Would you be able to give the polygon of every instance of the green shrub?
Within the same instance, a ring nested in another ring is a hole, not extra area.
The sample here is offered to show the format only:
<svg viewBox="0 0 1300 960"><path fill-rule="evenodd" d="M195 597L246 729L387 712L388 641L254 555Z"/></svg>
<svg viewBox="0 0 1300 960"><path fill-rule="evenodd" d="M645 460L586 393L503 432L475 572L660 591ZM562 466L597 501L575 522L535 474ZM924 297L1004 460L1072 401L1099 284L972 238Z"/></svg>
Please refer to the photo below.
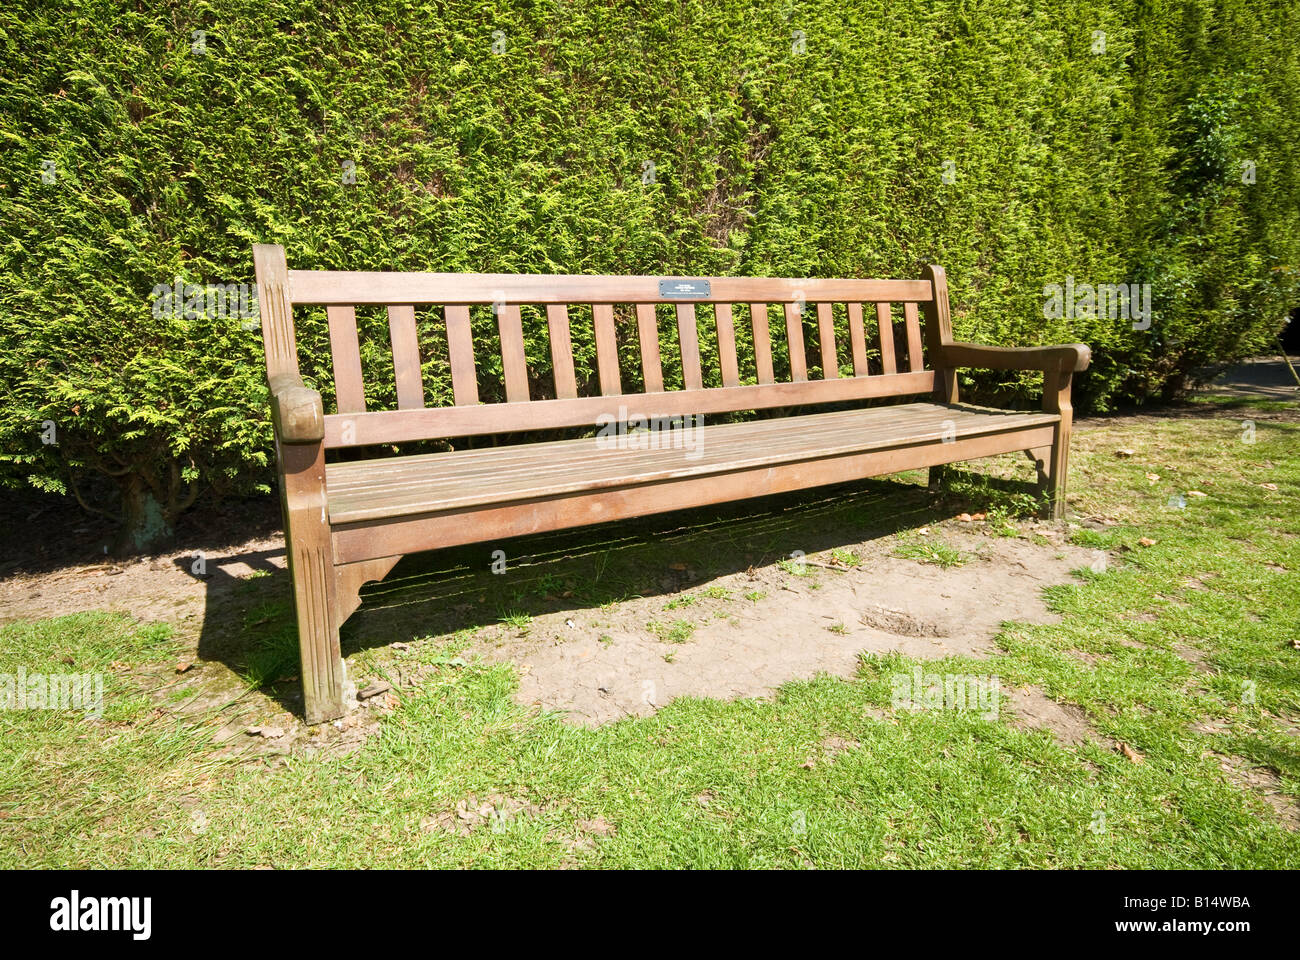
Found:
<svg viewBox="0 0 1300 960"><path fill-rule="evenodd" d="M251 283L251 242L283 242L293 267L836 276L916 276L927 261L948 267L957 336L996 343L1090 342L1096 365L1079 383L1080 407L1099 410L1178 391L1193 367L1265 350L1296 294L1300 199L1294 147L1300 72L1297 3L1173 2L803 3L698 2L358 3L175 2L164 9L102 0L0 10L0 457L0 483L82 491L91 508L119 510L100 494L105 477L119 484L129 539L146 546L196 494L268 488L270 450L259 336L238 317L155 318L150 291L171 283ZM1089 283L1151 283L1152 328L1134 331L1127 320L1044 316L1044 286L1070 278ZM371 403L393 402L379 314L361 318ZM305 376L331 394L322 316L299 316ZM1033 402L1032 376L969 374L971 394ZM528 348L539 382L546 375L543 317L527 314ZM579 323L574 331L580 377L592 376L594 347ZM434 401L448 396L446 372L431 358L426 379ZM481 360L491 355L492 318L476 315ZM1245 162L1255 163L1256 183L1242 183Z"/></svg>

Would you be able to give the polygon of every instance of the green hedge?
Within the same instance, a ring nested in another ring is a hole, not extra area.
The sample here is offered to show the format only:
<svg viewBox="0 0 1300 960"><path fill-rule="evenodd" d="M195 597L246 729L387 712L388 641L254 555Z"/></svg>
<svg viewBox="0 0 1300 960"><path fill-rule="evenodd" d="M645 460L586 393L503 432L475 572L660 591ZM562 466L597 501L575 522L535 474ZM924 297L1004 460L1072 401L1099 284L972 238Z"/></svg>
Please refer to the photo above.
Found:
<svg viewBox="0 0 1300 960"><path fill-rule="evenodd" d="M251 242L281 241L293 267L831 276L916 276L927 261L948 267L956 335L993 343L1090 342L1096 363L1079 385L1082 407L1096 411L1177 391L1192 367L1266 350L1297 293L1300 199L1296 152L1300 3L1050 0L953 3L548 2L175 2L158 12L117 0L0 10L0 114L0 483L96 491L95 475L120 484L135 527L164 527L196 491L266 487L271 473L259 335L234 318L155 318L149 294L158 284L251 282ZM1152 326L1138 331L1124 318L1044 317L1044 285L1074 283L1150 283ZM330 393L321 317L299 320L312 356L304 371ZM1031 403L1033 380L989 377L974 387ZM367 361L382 369L382 319L366 316ZM544 357L541 317L529 317L530 357ZM579 338L579 368L591 372L590 340ZM446 396L445 376L431 360L430 387ZM392 400L376 376L374 402ZM41 442L47 420L58 443ZM491 318L475 327L491 340Z"/></svg>

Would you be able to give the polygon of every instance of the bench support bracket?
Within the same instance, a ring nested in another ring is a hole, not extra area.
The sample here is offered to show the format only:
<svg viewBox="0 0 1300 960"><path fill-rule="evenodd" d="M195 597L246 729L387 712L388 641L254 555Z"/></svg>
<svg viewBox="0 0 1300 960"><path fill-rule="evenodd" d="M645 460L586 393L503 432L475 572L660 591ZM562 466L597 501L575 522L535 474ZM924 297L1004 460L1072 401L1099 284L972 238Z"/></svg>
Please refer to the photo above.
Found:
<svg viewBox="0 0 1300 960"><path fill-rule="evenodd" d="M365 583L382 580L402 558L401 555L343 564L336 567L338 622L340 626L359 608L361 602L359 591Z"/></svg>

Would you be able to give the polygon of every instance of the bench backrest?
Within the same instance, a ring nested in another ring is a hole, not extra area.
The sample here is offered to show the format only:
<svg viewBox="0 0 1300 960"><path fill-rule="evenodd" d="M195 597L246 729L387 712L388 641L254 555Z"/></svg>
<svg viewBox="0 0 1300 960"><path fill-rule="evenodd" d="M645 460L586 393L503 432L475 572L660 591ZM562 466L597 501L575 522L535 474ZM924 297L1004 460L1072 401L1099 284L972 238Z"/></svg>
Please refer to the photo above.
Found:
<svg viewBox="0 0 1300 960"><path fill-rule="evenodd" d="M283 247L257 245L255 259L269 374L298 371L291 310L298 305L326 306L338 409L325 417L325 446L343 447L595 424L601 416L655 417L716 413L927 393L937 388L939 372L924 366L924 353L951 339L946 280L942 267L927 267L923 279L796 279L306 271L286 269ZM399 409L368 412L364 396L355 307L386 305ZM469 308L489 304L496 313L505 402L480 403ZM426 322L443 322L454 404L426 408L416 310L426 311ZM520 305L545 308L555 398L532 399ZM593 323L599 396L579 397L569 323ZM615 306L634 314L644 392L626 392L620 369ZM657 305L673 306L685 389L664 390ZM790 380L776 381L768 319L769 304L783 308ZM701 323L716 345L721 385L705 385L701 365ZM809 380L803 318L805 308L815 311L820 379ZM736 322L752 329L753 370L739 370ZM836 343L835 304L847 319L848 343ZM879 346L879 372L868 372L868 343ZM902 332L896 331L896 307L901 310Z"/></svg>

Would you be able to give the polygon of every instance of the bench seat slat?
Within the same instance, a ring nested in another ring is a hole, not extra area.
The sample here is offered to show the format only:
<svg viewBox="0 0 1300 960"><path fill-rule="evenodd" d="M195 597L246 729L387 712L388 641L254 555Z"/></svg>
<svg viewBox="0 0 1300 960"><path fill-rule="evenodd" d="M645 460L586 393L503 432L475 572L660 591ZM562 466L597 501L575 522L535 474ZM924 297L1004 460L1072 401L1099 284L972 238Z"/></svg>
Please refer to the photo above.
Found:
<svg viewBox="0 0 1300 960"><path fill-rule="evenodd" d="M567 440L459 450L446 461L447 478L473 477L490 465L494 475L507 473L514 469L531 470L539 457L564 457L563 469L584 470L586 465L609 455L609 449L593 444L587 447L576 446ZM882 421L871 420L862 425L856 417L833 416L825 421L810 422L803 415L762 421L733 433L761 438L762 442L779 445L788 441L811 442L814 438L837 446L842 439L836 435L846 427L846 421L865 437L875 433L891 433L895 428ZM405 475L407 458L371 459L365 469L340 471L331 482L331 489L338 492L385 486L397 475ZM951 417L946 408L937 408L908 422L915 426L932 426Z"/></svg>
<svg viewBox="0 0 1300 960"><path fill-rule="evenodd" d="M527 444L456 451L454 456L435 454L425 457L445 457L438 462L438 483L476 483L489 472L493 483L524 481L538 471L540 459L555 461L544 466L548 478L555 480L586 477L612 455L624 455L627 451L612 450L592 442L559 441L548 444ZM897 438L896 428L885 422L862 422L856 417L833 417L825 423L811 423L803 416L758 422L759 428L732 431L726 439L731 443L756 442L774 450L797 449L857 449L860 442ZM330 479L331 494L350 497L372 493L385 496L404 496L411 488L428 484L428 477L405 462L408 458L370 461L375 470L347 471ZM951 411L943 407L908 422L913 429L942 432L949 420L957 430ZM847 444L841 434L845 428L857 431ZM676 456L659 450L656 455ZM717 439L706 434L706 443Z"/></svg>
<svg viewBox="0 0 1300 960"><path fill-rule="evenodd" d="M899 448L941 443L946 431L954 427L959 438L1052 426L1059 418L1056 414L998 411L969 406L916 403L897 406L832 412L781 419L710 425L698 429L696 449L626 449L598 447L594 438L525 445L528 449L501 447L372 461L352 461L327 465L327 496L331 524L341 524L552 496L575 491L602 489L727 472L770 464L817 460L859 451ZM523 469L499 470L504 462Z"/></svg>
<svg viewBox="0 0 1300 960"><path fill-rule="evenodd" d="M612 521L817 487L912 469L974 459L1050 445L1058 426L1054 424L963 438L951 444L935 443L852 453L655 482L577 492L519 502L492 504L333 526L331 539L335 554L343 563L422 550L430 543L447 546L494 541L544 531Z"/></svg>

